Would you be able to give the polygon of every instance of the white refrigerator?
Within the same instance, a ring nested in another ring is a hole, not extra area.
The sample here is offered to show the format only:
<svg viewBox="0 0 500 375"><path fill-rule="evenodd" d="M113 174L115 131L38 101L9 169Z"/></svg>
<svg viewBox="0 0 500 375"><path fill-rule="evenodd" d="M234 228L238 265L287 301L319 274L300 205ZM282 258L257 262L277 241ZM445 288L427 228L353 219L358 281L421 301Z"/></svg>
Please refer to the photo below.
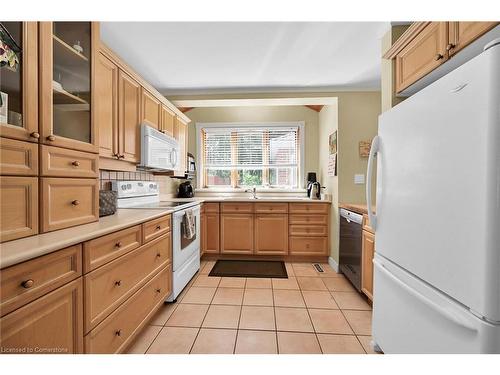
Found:
<svg viewBox="0 0 500 375"><path fill-rule="evenodd" d="M500 40L479 55L380 116L378 136L373 139L367 175L371 178L374 160L377 159L376 214L369 213L376 235L374 267L373 341L386 353L500 353ZM367 203L371 206L371 188L367 183Z"/></svg>

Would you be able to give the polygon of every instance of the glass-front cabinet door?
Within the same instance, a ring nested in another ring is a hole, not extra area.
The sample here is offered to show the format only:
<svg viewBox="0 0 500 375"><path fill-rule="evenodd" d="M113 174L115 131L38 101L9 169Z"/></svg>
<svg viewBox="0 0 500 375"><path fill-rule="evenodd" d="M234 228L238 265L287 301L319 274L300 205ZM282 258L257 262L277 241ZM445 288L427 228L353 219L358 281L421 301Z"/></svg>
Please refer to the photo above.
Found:
<svg viewBox="0 0 500 375"><path fill-rule="evenodd" d="M10 22L0 21L0 135L26 141L37 142L40 136L38 128L38 46L37 37L38 27L37 22Z"/></svg>
<svg viewBox="0 0 500 375"><path fill-rule="evenodd" d="M98 149L98 135L92 114L93 102L92 91L94 72L94 61L99 42L99 30L98 23L90 22L41 22L39 27L40 39L40 76L41 92L40 109L41 139L44 144L97 153Z"/></svg>

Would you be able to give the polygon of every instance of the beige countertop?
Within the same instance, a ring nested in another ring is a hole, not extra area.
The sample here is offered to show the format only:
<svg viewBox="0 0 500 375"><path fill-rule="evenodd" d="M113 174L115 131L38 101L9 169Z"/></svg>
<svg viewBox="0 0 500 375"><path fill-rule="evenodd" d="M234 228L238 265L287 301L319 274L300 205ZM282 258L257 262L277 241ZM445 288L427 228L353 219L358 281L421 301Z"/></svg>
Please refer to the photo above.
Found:
<svg viewBox="0 0 500 375"><path fill-rule="evenodd" d="M339 207L342 208L361 214L368 214L368 212L367 205L365 204L344 203L343 203L339 204ZM372 207L372 212L375 212L375 207Z"/></svg>
<svg viewBox="0 0 500 375"><path fill-rule="evenodd" d="M175 212L176 208L165 208L163 209L118 209L114 215L102 217L99 221L52 232L28 237L0 244L0 269L8 267L52 252L135 225ZM215 196L213 197L178 198L166 198L162 201L185 202L288 202L315 203L331 203L330 201L309 199L300 197L270 197L254 199L250 197L233 197Z"/></svg>
<svg viewBox="0 0 500 375"><path fill-rule="evenodd" d="M56 231L33 236L0 244L0 269L56 251L64 248L138 224L169 214L176 210L169 208L167 209L118 209L114 215L103 217L97 222L90 223Z"/></svg>

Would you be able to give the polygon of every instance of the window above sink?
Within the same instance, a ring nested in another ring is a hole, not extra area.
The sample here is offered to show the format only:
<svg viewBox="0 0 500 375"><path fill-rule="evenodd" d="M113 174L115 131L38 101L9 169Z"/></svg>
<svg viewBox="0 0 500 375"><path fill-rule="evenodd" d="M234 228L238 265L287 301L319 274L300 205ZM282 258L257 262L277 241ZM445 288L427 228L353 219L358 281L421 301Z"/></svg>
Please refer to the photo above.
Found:
<svg viewBox="0 0 500 375"><path fill-rule="evenodd" d="M250 187L291 190L303 188L304 164L304 122L271 123L200 123L196 124L198 164L198 187L209 190L230 189L245 189Z"/></svg>

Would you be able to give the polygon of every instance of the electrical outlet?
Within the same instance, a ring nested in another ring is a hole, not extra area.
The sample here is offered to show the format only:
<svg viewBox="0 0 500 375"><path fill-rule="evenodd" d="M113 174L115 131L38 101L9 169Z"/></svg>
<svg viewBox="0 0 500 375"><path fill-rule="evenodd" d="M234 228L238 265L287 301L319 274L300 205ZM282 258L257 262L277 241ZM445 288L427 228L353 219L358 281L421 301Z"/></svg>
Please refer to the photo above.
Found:
<svg viewBox="0 0 500 375"><path fill-rule="evenodd" d="M354 177L354 184L365 184L365 175L363 174L355 174Z"/></svg>

